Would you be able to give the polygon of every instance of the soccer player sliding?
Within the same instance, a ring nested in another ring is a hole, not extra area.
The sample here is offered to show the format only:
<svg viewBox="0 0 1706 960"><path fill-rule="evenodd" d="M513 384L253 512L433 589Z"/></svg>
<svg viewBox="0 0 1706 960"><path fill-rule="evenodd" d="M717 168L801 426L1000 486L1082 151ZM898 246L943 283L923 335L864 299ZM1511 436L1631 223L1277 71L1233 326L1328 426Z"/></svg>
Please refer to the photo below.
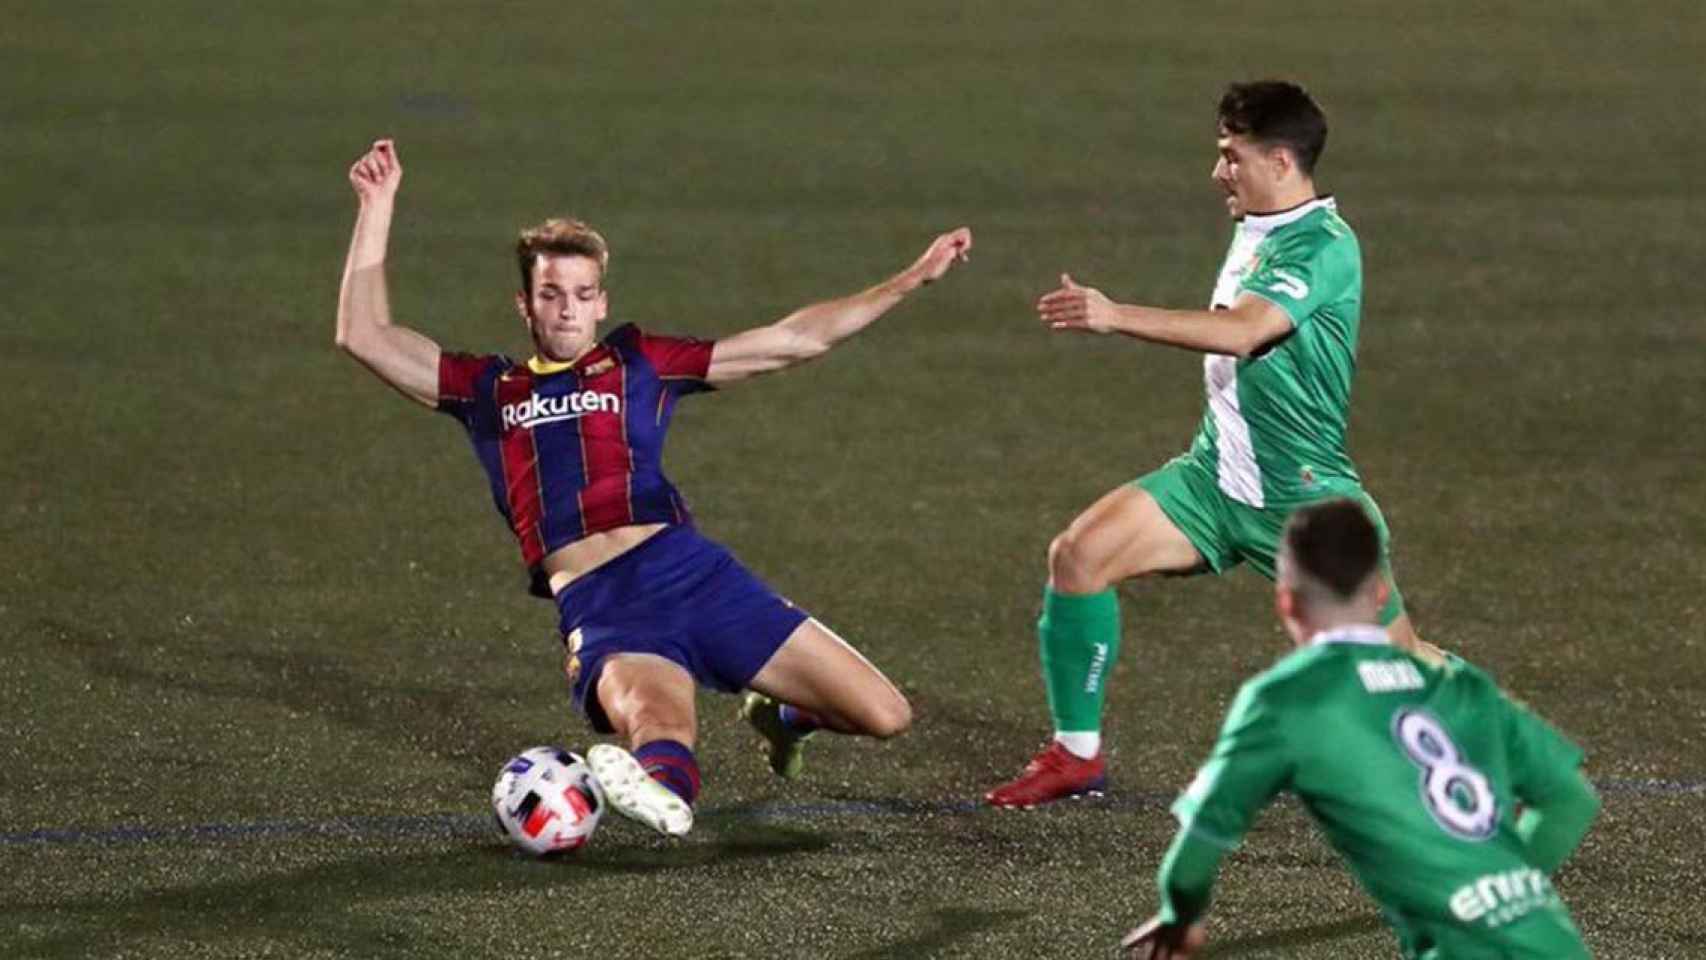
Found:
<svg viewBox="0 0 1706 960"><path fill-rule="evenodd" d="M1107 775L1100 734L1104 697L1122 640L1116 585L1131 578L1225 571L1245 561L1271 580L1278 534L1292 509L1331 497L1351 497L1363 503L1382 532L1382 573L1391 586L1384 525L1349 456L1345 442L1362 302L1362 268L1358 240L1330 197L1317 195L1313 173L1328 136L1325 116L1307 92L1291 83L1268 81L1230 85L1220 102L1216 161L1212 174L1236 227L1206 311L1121 304L1063 274L1060 287L1039 298L1038 319L1054 331L1120 335L1204 353L1207 408L1190 451L1136 480L1120 485L1086 508L1048 547L1048 578L1037 628L1042 672L1055 735L1014 780L988 791L984 799L998 807L1024 808L1102 790ZM1399 646L1439 656L1416 636L1395 585L1378 619Z"/></svg>
<svg viewBox="0 0 1706 960"><path fill-rule="evenodd" d="M521 284L513 302L533 345L530 359L446 352L425 335L392 322L384 264L402 169L394 143L380 139L348 171L360 205L339 295L337 345L406 397L458 419L469 435L498 509L519 541L535 594L556 600L573 699L597 732L618 734L630 749L599 743L586 756L616 810L669 836L688 833L701 776L695 759L696 684L727 692L748 691L740 712L760 732L774 772L797 776L804 739L819 729L888 739L911 725L911 705L884 675L832 631L770 590L722 547L696 532L682 498L661 470L662 445L677 399L812 360L864 328L968 257L973 237L965 227L942 234L906 269L860 293L803 307L779 320L714 341L650 334L628 323L597 336L608 311L608 245L599 233L578 220L554 219L522 232L516 247Z"/></svg>
<svg viewBox="0 0 1706 960"><path fill-rule="evenodd" d="M1356 501L1341 499L1303 508L1285 526L1275 585L1275 609L1297 649L1244 685L1232 704L1210 758L1172 808L1181 825L1159 871L1160 913L1121 943L1129 956L1154 960L1190 957L1206 940L1203 918L1220 859L1243 839L1258 812L1282 790L1294 792L1397 932L1404 957L1415 959L1498 958L1505 960L1582 960L1590 955L1549 878L1582 840L1598 809L1598 798L1580 770L1582 751L1538 716L1504 696L1490 677L1458 660L1437 667L1400 647L1375 622L1390 593L1378 570L1381 547L1377 527Z"/></svg>

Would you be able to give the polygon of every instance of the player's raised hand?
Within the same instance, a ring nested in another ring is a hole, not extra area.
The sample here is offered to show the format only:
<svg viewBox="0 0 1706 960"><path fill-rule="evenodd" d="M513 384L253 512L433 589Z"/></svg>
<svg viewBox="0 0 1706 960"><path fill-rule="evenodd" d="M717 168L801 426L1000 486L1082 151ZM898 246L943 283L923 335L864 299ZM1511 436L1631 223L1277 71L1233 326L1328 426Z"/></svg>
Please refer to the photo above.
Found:
<svg viewBox="0 0 1706 960"><path fill-rule="evenodd" d="M1115 304L1098 289L1077 284L1068 274L1062 273L1059 288L1041 296L1036 305L1039 319L1053 330L1072 330L1105 333L1112 329L1116 314Z"/></svg>
<svg viewBox="0 0 1706 960"><path fill-rule="evenodd" d="M973 245L972 233L968 227L960 227L937 237L907 272L921 285L930 283L945 275L955 263L969 261L969 252Z"/></svg>
<svg viewBox="0 0 1706 960"><path fill-rule="evenodd" d="M1121 957L1130 960L1189 960L1207 941L1206 927L1200 923L1185 925L1164 922L1158 915L1127 934L1122 940L1119 947Z"/></svg>
<svg viewBox="0 0 1706 960"><path fill-rule="evenodd" d="M389 139L376 140L368 152L354 162L349 171L349 179L362 205L377 201L388 201L394 199L402 177L402 169L394 142Z"/></svg>

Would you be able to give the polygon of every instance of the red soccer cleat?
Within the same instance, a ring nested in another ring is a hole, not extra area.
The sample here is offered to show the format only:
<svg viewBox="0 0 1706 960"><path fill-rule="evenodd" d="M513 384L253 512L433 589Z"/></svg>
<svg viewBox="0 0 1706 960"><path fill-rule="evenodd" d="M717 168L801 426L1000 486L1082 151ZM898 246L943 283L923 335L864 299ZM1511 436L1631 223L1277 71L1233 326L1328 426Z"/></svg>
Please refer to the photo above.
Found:
<svg viewBox="0 0 1706 960"><path fill-rule="evenodd" d="M1027 808L1062 799L1101 794L1106 784L1106 762L1101 754L1089 759L1078 758L1058 742L1051 742L1049 746L1036 755L1017 778L986 793L984 798L990 805L1006 808Z"/></svg>

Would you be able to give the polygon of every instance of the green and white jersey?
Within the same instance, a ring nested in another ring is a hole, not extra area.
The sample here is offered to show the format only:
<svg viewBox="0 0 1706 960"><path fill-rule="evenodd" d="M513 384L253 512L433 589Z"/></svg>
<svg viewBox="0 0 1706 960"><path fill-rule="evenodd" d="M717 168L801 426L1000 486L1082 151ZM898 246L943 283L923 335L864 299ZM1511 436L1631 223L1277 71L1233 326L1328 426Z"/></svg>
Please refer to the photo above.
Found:
<svg viewBox="0 0 1706 960"><path fill-rule="evenodd" d="M1212 308L1229 309L1243 292L1277 303L1290 317L1294 331L1259 355L1247 359L1209 353L1204 362L1208 406L1191 451L1217 473L1219 489L1232 499L1256 508L1294 504L1350 491L1361 483L1344 445L1362 301L1361 256L1357 238L1330 198L1320 198L1283 213L1245 216L1238 223L1212 296Z"/></svg>
<svg viewBox="0 0 1706 960"><path fill-rule="evenodd" d="M1243 686L1230 710L1210 759L1172 809L1187 832L1227 849L1238 845L1259 810L1283 789L1295 793L1398 932L1407 956L1577 958L1589 955L1547 875L1529 862L1514 812L1517 801L1557 796L1578 774L1581 750L1539 717L1508 699L1487 675L1460 661L1436 669L1388 644L1386 634L1373 626L1325 632Z"/></svg>

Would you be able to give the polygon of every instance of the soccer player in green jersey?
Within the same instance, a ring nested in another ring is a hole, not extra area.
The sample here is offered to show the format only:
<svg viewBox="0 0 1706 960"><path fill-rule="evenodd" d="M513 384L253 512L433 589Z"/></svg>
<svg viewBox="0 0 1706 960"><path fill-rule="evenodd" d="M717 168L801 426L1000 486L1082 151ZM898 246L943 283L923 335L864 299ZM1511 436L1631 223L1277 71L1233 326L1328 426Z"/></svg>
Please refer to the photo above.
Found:
<svg viewBox="0 0 1706 960"><path fill-rule="evenodd" d="M1382 537L1358 502L1342 498L1299 510L1285 527L1275 588L1277 613L1298 648L1240 689L1207 763L1172 808L1181 825L1159 871L1160 913L1126 938L1123 947L1150 960L1189 957L1207 938L1201 923L1220 858L1239 843L1259 811L1282 789L1295 793L1396 930L1405 956L1425 960L1570 960L1589 956L1549 877L1577 846L1598 810L1598 798L1580 771L1581 750L1535 714L1505 697L1489 677L1455 658L1439 667L1395 646L1374 622L1390 593L1378 571Z"/></svg>
<svg viewBox="0 0 1706 960"><path fill-rule="evenodd" d="M1100 733L1105 688L1120 646L1120 612L1114 585L1125 579L1162 574L1220 573L1244 561L1271 580L1277 540L1285 518L1300 505L1342 495L1362 501L1383 531L1382 566L1390 585L1383 523L1348 454L1345 439L1363 295L1358 240L1329 197L1318 196L1312 174L1328 135L1324 113L1303 89L1288 82L1257 82L1230 86L1219 104L1218 158L1212 173L1237 224L1207 310L1174 310L1118 303L1062 274L1060 287L1039 299L1038 316L1052 330L1117 334L1203 353L1208 406L1191 449L1159 469L1109 492L1086 509L1049 545L1047 581L1038 631L1042 670L1056 735L1015 780L987 792L986 801L1001 807L1024 807L1099 791L1106 781ZM1401 647L1422 649L1394 586L1379 621Z"/></svg>

